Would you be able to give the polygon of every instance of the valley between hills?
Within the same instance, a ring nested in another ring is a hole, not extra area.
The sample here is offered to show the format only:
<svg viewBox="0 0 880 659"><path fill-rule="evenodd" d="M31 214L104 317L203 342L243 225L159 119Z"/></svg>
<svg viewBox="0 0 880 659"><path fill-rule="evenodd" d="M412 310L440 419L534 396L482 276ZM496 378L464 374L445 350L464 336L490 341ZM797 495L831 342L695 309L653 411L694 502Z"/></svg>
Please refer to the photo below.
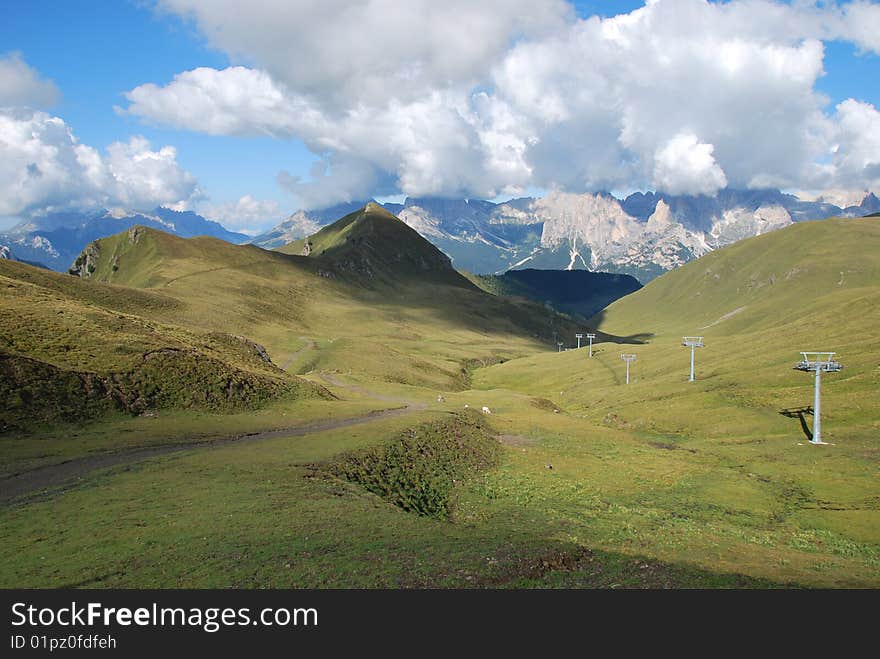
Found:
<svg viewBox="0 0 880 659"><path fill-rule="evenodd" d="M379 205L369 204L305 238L270 250L204 237L182 238L140 225L88 245L67 275L0 259L0 528L5 556L0 578L3 587L254 588L576 588L875 587L880 585L880 334L880 224L876 218L809 220L714 250L639 287L574 272L582 296L554 295L538 275L482 276L458 272L444 254ZM792 368L802 350L835 350L844 370L822 377L823 446L811 445L813 379ZM689 357L682 335L703 335L694 382L688 382ZM577 333L596 333L593 349L574 349ZM621 353L637 355L626 385Z"/></svg>

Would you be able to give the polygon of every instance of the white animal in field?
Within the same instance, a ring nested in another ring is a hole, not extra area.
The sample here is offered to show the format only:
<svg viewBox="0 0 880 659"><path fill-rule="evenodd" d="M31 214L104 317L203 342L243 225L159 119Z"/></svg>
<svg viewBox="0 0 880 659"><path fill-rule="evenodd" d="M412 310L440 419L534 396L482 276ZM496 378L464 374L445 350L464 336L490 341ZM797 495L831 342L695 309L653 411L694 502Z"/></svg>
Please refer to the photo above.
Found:
<svg viewBox="0 0 880 659"><path fill-rule="evenodd" d="M481 411L485 414L491 414L491 410L486 406L483 406Z"/></svg>
<svg viewBox="0 0 880 659"><path fill-rule="evenodd" d="M468 409L469 407L468 403L467 405L466 403L464 406L465 409Z"/></svg>

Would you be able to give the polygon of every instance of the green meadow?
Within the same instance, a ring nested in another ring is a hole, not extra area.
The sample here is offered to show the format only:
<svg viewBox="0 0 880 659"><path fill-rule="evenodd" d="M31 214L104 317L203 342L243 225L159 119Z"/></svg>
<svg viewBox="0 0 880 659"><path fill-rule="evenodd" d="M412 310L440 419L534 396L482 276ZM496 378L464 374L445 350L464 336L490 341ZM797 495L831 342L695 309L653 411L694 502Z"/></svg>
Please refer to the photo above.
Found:
<svg viewBox="0 0 880 659"><path fill-rule="evenodd" d="M487 293L454 271L436 250L391 216L369 207L317 233L306 256L301 243L273 252L202 238L184 240L142 228L99 241L90 279L78 279L0 261L3 341L0 350L10 405L3 418L0 487L18 490L0 502L3 587L357 587L474 588L879 587L880 583L880 226L872 219L807 222L732 245L665 274L586 321L526 300ZM809 444L814 379L792 368L801 350L835 350L845 370L823 376L823 447ZM573 346L575 331L598 332L593 359L585 349L557 352L557 339ZM702 335L706 345L696 353L696 382L688 382L689 350L681 346L682 335ZM624 384L623 352L636 354L630 385ZM145 354L176 352L155 369Z"/></svg>

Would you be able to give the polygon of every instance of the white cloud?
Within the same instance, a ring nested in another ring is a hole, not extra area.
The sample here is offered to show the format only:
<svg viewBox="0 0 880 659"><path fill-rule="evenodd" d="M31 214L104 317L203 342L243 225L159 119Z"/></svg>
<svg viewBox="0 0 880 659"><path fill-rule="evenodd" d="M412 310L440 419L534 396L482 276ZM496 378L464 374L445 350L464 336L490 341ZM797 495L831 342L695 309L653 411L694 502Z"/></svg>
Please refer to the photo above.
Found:
<svg viewBox="0 0 880 659"><path fill-rule="evenodd" d="M668 141L655 155L652 182L654 186L671 194L712 195L727 185L727 179L723 171L716 162L713 156L714 147L710 144L701 143L695 135L688 133L680 133Z"/></svg>
<svg viewBox="0 0 880 659"><path fill-rule="evenodd" d="M308 181L284 171L280 172L277 177L278 184L296 197L301 208L307 209L324 207L338 203L366 199L376 195L375 191L384 189L379 180L380 173L375 166L360 158L342 156L335 154L324 160L318 161L312 165Z"/></svg>
<svg viewBox="0 0 880 659"><path fill-rule="evenodd" d="M837 37L851 40L865 51L880 54L880 6L874 3L859 0L848 5L844 11L842 23L837 29Z"/></svg>
<svg viewBox="0 0 880 659"><path fill-rule="evenodd" d="M795 187L807 189L859 187L875 179L878 147L874 139L876 109L867 103L842 104L832 113L814 85L823 73L824 40L847 39L866 52L880 53L880 5L858 1L843 5L752 0L711 3L700 0L658 0L628 14L606 19L577 20L561 1L494 0L486 3L376 0L278 3L254 0L243 13L234 0L164 0L164 8L191 17L213 45L248 65L183 72L167 85L146 84L129 91L127 112L148 120L215 134L268 134L301 139L322 161L309 180L282 175L282 183L309 206L379 194L497 196L535 187L588 190L660 186L670 192L710 192L722 185Z"/></svg>
<svg viewBox="0 0 880 659"><path fill-rule="evenodd" d="M50 80L41 79L38 73L27 64L20 53L14 52L0 56L0 106L30 106L39 107L50 106L58 101L60 93L55 84Z"/></svg>
<svg viewBox="0 0 880 659"><path fill-rule="evenodd" d="M390 95L405 103L415 100L432 91L479 80L508 48L512 39L522 36L537 37L560 29L573 12L564 0L406 0L289 0L280 4L277 0L250 1L245 12L237 0L160 0L160 7L192 18L211 44L236 58L258 63L278 81L303 94L317 98L343 112L356 103L381 106Z"/></svg>
<svg viewBox="0 0 880 659"><path fill-rule="evenodd" d="M173 146L153 151L143 137L134 137L127 143L118 142L110 145L104 157L95 149L80 143L62 119L40 111L19 108L0 110L0 215L17 216L40 210L81 206L118 205L140 208L184 203L200 197L195 177L180 168Z"/></svg>
<svg viewBox="0 0 880 659"><path fill-rule="evenodd" d="M259 200L250 195L246 195L236 200L217 204L203 203L198 205L197 211L206 218L219 222L230 229L251 235L255 235L266 226L274 224L280 221L282 214L278 202L271 200Z"/></svg>
<svg viewBox="0 0 880 659"><path fill-rule="evenodd" d="M231 67L221 70L202 67L176 75L171 83L162 88L150 83L138 87L125 94L130 103L127 112L182 127L214 135L252 135L265 134L283 136L295 134L309 118L310 111L304 101L296 101L264 72L242 67Z"/></svg>
<svg viewBox="0 0 880 659"><path fill-rule="evenodd" d="M107 189L112 199L130 208L146 208L162 205L177 204L200 197L195 176L181 169L176 160L176 149L172 146L163 146L157 151L151 150L149 142L143 137L133 136L128 143L116 142L108 146L105 161L110 183Z"/></svg>
<svg viewBox="0 0 880 659"><path fill-rule="evenodd" d="M857 186L876 189L880 188L880 112L870 104L849 99L837 105L836 110L837 127L835 143L831 149L833 155L832 161L839 176Z"/></svg>

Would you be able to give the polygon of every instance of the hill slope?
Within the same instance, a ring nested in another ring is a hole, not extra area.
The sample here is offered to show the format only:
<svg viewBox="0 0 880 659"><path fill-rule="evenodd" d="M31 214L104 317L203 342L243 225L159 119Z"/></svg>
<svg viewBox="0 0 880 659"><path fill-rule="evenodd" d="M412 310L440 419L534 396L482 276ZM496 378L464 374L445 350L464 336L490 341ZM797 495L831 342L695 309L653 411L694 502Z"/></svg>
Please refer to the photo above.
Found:
<svg viewBox="0 0 880 659"><path fill-rule="evenodd" d="M817 319L838 312L851 301L875 294L880 280L880 225L869 219L832 219L800 223L778 231L742 241L711 253L653 281L639 292L612 305L596 318L603 326L621 330L671 333L704 331L726 335L765 330L787 326L804 327L804 334L846 330L849 321L858 322L859 318L842 318L825 326Z"/></svg>
<svg viewBox="0 0 880 659"><path fill-rule="evenodd" d="M627 427L702 438L803 437L797 418L782 413L787 410L812 408L812 379L792 368L802 351L835 350L845 369L823 379L827 435L843 439L875 437L880 421L873 410L880 409L880 334L880 226L872 219L836 219L802 223L718 250L662 276L593 317L591 323L608 333L643 335L647 343L624 350L600 344L595 360L582 360L568 353L530 357L481 372L485 386L503 386L550 395L567 392L561 403L583 411L598 424L625 423ZM689 351L680 345L684 335L703 335L705 346L696 352L696 382L689 383ZM631 385L622 387L625 369L619 353L636 353Z"/></svg>
<svg viewBox="0 0 880 659"><path fill-rule="evenodd" d="M217 332L197 332L172 321L181 305L172 298L160 294L107 285L98 285L12 261L1 261L0 270L0 325L3 329L0 350L0 431L28 427L40 422L89 419L114 410L135 413L163 407L185 407L216 411L253 409L281 395L314 397L322 394L319 389L282 371L268 358L262 347L241 336ZM155 320L163 315L165 322Z"/></svg>
<svg viewBox="0 0 880 659"><path fill-rule="evenodd" d="M83 278L156 291L177 302L174 311L157 311L157 318L204 332L218 331L245 336L265 346L273 361L292 373L337 371L375 380L445 389L460 389L467 381L469 364L486 363L540 350L555 349L555 337L575 332L573 321L533 302L495 297L477 288L452 268L447 257L395 217L372 205L348 216L311 237L309 256L298 255L306 241L284 248L294 254L263 250L251 245L236 246L210 238L182 239L141 226L89 245L77 261L75 272Z"/></svg>
<svg viewBox="0 0 880 659"><path fill-rule="evenodd" d="M373 285L377 279L387 284L414 277L424 280L441 281L450 285L471 288L471 284L454 270L448 257L399 219L376 203L370 202L365 207L347 215L310 236L276 249L282 253L303 255L320 262L322 271L332 271L362 285Z"/></svg>
<svg viewBox="0 0 880 659"><path fill-rule="evenodd" d="M360 201L346 202L321 209L312 211L299 210L268 231L254 237L250 242L255 245L267 249L273 249L278 248L317 232L323 227L334 222L344 216L359 210L373 200Z"/></svg>

